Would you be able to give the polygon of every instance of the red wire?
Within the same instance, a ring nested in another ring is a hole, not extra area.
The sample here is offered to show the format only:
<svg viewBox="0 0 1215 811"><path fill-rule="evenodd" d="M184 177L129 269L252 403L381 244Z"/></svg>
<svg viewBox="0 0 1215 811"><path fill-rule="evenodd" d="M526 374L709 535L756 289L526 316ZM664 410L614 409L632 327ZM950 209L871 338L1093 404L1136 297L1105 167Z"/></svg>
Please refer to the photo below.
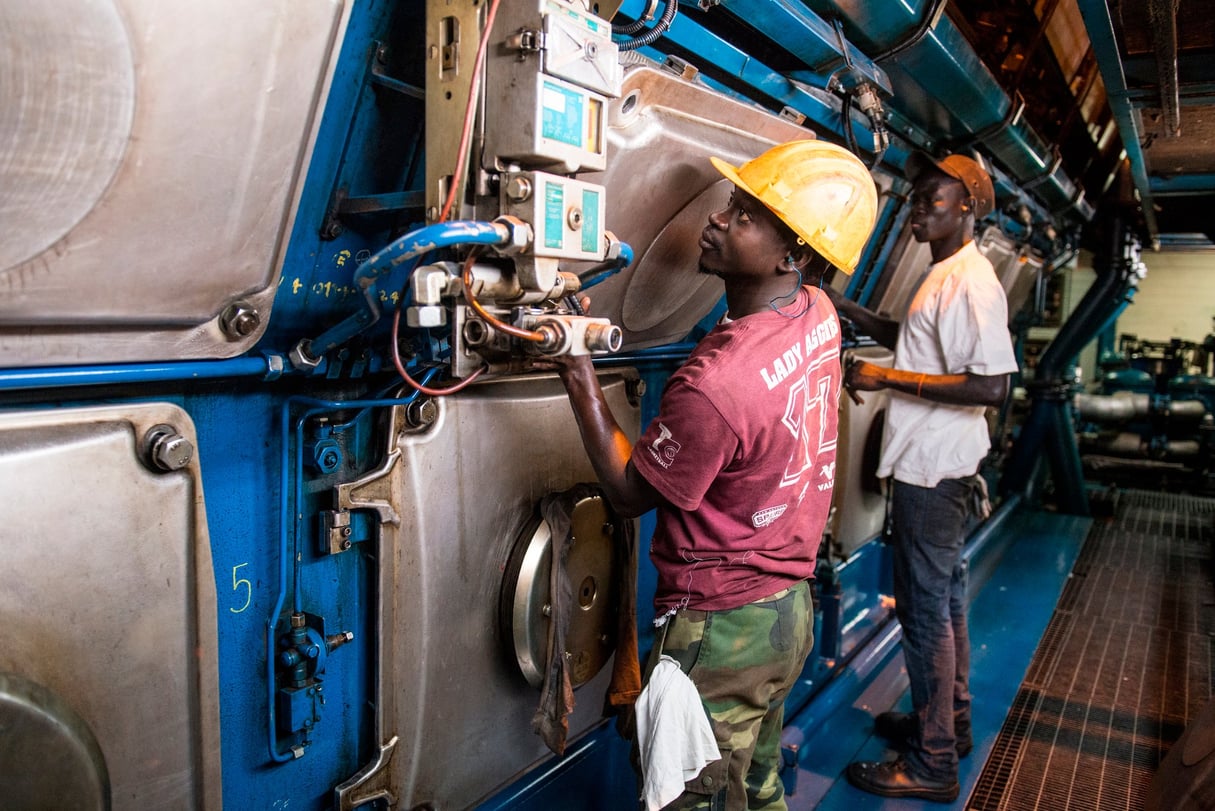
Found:
<svg viewBox="0 0 1215 811"><path fill-rule="evenodd" d="M400 313L401 308L399 306L394 313L391 334L391 354L393 362L399 374L406 383L416 390L428 396L443 396L455 393L466 387L478 378L486 371L486 367L482 366L470 375L451 387L440 389L428 387L414 380L407 371L400 356L398 344Z"/></svg>
<svg viewBox="0 0 1215 811"><path fill-rule="evenodd" d="M488 41L500 0L493 0L487 13L486 21L476 55L470 85L469 96L464 116L456 166L446 200L438 221L446 222L450 214L459 185L463 178L464 169L468 159L467 152L470 138L474 109L478 93L481 73Z"/></svg>

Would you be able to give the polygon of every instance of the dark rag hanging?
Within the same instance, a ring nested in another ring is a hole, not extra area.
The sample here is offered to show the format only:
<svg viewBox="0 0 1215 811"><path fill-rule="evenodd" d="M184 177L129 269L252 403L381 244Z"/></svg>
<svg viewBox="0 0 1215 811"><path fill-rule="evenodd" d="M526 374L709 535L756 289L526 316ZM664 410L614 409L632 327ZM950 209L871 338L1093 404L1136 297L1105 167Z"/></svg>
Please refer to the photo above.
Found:
<svg viewBox="0 0 1215 811"><path fill-rule="evenodd" d="M573 535L571 528L573 507L584 498L602 496L598 487L583 484L564 492L548 495L541 502L541 516L548 524L551 533L550 598L550 619L547 638L547 662L540 701L532 721L533 729L558 756L564 753L568 731L568 716L576 704L567 660L565 639L574 603L572 585L569 581L566 564ZM624 531L615 535L613 549L613 568L617 581L614 591L617 601L617 641L612 674L605 702L605 712L623 713L631 708L641 690L641 679L637 650L636 608L635 604L636 542L632 520L623 523Z"/></svg>

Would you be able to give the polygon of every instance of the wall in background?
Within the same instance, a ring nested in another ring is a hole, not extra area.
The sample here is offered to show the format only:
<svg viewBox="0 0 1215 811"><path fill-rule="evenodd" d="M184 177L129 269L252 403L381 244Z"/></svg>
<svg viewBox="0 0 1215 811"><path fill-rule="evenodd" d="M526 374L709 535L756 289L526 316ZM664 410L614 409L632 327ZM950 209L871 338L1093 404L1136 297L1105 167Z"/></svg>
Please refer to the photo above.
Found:
<svg viewBox="0 0 1215 811"><path fill-rule="evenodd" d="M1149 272L1133 301L1117 321L1116 334L1130 333L1146 340L1165 342L1173 338L1199 343L1212 331L1212 319L1215 315L1215 250L1144 253L1143 258Z"/></svg>

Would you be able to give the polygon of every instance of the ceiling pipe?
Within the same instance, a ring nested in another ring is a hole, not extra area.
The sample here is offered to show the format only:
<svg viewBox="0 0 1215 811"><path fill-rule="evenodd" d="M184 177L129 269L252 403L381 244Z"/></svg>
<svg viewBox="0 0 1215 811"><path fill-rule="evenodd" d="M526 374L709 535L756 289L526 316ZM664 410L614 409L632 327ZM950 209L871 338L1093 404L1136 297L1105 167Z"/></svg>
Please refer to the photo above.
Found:
<svg viewBox="0 0 1215 811"><path fill-rule="evenodd" d="M1055 215L1071 214L1087 221L1094 210L1062 167L1060 155L1022 118L1023 101L1008 95L949 16L942 14L940 0L882 0L860 4L842 0L817 0L812 4L819 14L843 21L848 38L859 45L889 76L894 94L888 106L937 139L936 146L954 151L977 148L986 153Z"/></svg>
<svg viewBox="0 0 1215 811"><path fill-rule="evenodd" d="M1089 36L1106 89L1108 101L1117 123L1130 168L1131 179L1138 194L1142 217L1150 239L1155 243L1158 239L1159 229L1153 205L1151 185L1147 173L1142 144L1143 137L1137 113L1131 101L1113 24L1106 0L1077 0L1079 9Z"/></svg>
<svg viewBox="0 0 1215 811"><path fill-rule="evenodd" d="M1148 9L1160 88L1160 101L1166 139L1180 136L1180 97L1179 90L1177 17L1179 0L1149 0Z"/></svg>
<svg viewBox="0 0 1215 811"><path fill-rule="evenodd" d="M1060 155L1022 118L1023 102L1008 96L954 23L942 12L945 0L877 0L860 4L842 0L815 0L806 4L814 13L789 3L761 4L753 0L715 0L701 4L708 15L726 14L746 22L746 28L799 55L814 70L832 63L823 57L823 49L840 47L823 33L831 26L806 24L808 19L839 21L849 42L872 60L869 75L888 78L894 95L885 106L890 130L909 145L940 151L982 150L1019 187L1035 198L1049 214L1090 220L1095 210L1063 168ZM706 61L702 69L716 68L819 123L839 121L839 112L826 101L826 88L813 82L808 90L800 73L778 74L734 43L727 32L711 33L688 15L678 16L663 41ZM619 11L630 20L644 14L645 0L624 0ZM900 168L908 153L894 145L883 157L888 164ZM849 52L854 62L862 64L861 54Z"/></svg>

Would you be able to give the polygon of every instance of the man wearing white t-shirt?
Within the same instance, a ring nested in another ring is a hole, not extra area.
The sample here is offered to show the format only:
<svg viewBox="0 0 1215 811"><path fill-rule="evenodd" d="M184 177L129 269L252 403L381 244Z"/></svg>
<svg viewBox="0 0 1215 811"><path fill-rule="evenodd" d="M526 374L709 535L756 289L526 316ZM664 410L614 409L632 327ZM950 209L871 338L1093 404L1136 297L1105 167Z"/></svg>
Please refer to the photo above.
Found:
<svg viewBox="0 0 1215 811"><path fill-rule="evenodd" d="M973 241L974 223L994 209L994 190L988 174L968 156L952 155L938 161L917 152L907 163L913 185L910 226L916 241L929 243L933 262L921 282L901 326L832 292L839 313L896 355L892 369L858 361L846 371L845 386L851 391L891 390L878 475L892 478L894 589L914 712L910 714L887 712L875 718L875 731L906 750L894 761L852 763L846 772L853 785L875 794L950 802L959 794L958 759L971 751L970 707L965 568L960 564L963 542L982 483L976 473L990 446L984 409L1004 403L1011 373L1018 369L1007 325L1007 299L989 261L979 253Z"/></svg>

